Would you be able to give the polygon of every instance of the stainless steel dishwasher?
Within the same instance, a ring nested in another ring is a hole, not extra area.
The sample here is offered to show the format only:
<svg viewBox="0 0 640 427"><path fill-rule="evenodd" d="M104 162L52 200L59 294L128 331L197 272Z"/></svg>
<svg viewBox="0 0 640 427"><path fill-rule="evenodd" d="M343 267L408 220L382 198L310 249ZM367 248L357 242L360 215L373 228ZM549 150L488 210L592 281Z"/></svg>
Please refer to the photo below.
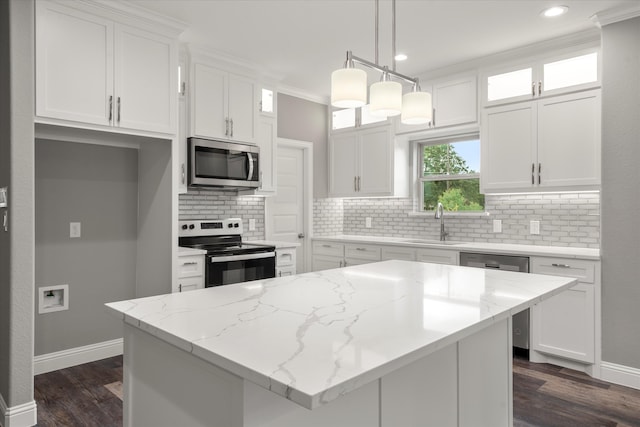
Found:
<svg viewBox="0 0 640 427"><path fill-rule="evenodd" d="M529 273L529 257L477 253L460 252L460 265L480 268L504 270L527 273ZM528 358L529 354L529 308L513 316L512 321L513 331L512 340L515 353Z"/></svg>

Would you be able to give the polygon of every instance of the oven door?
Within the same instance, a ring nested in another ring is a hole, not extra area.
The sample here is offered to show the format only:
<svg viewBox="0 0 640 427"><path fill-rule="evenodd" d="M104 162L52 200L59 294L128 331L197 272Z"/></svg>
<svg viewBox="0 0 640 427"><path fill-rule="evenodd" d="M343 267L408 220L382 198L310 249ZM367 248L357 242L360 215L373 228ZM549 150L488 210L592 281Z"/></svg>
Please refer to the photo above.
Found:
<svg viewBox="0 0 640 427"><path fill-rule="evenodd" d="M264 252L241 255L219 256L211 255L207 256L207 267L205 273L205 287L211 287L262 279L275 278L275 252Z"/></svg>

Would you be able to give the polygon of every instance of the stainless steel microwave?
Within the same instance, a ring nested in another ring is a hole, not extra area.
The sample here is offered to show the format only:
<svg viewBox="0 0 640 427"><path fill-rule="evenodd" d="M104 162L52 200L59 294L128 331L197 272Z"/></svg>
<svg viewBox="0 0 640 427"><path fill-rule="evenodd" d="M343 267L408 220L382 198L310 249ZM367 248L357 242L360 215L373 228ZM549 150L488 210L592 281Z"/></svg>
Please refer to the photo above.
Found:
<svg viewBox="0 0 640 427"><path fill-rule="evenodd" d="M188 185L192 187L214 187L224 189L251 189L260 187L259 158L259 147L254 145L198 138L188 138Z"/></svg>

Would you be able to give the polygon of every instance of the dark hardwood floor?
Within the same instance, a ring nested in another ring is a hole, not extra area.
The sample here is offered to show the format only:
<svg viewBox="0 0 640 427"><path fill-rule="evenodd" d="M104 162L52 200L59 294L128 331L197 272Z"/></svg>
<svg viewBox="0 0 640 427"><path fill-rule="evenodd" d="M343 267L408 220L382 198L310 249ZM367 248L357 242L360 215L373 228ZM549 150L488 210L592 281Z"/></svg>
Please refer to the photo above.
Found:
<svg viewBox="0 0 640 427"><path fill-rule="evenodd" d="M514 427L614 427L640 427L640 391L596 380L583 373L546 364L534 364L516 356L514 360ZM35 396L38 407L38 427L79 426L111 427L122 425L122 401L117 395L122 377L122 357L120 356L36 376L35 381Z"/></svg>

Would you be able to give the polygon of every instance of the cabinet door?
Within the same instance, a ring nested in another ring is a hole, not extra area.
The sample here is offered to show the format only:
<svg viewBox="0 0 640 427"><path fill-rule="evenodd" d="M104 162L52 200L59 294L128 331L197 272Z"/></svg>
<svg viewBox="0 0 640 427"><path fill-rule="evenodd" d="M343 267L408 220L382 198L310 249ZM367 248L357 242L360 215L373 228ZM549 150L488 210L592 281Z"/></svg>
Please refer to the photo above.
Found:
<svg viewBox="0 0 640 427"><path fill-rule="evenodd" d="M442 127L477 122L477 88L475 75L469 77L437 83L434 83L432 95L434 110L435 108L434 123L434 127Z"/></svg>
<svg viewBox="0 0 640 427"><path fill-rule="evenodd" d="M393 191L393 167L392 162L394 157L393 148L393 137L389 126L384 126L360 131L360 139L358 159L359 167L357 196L377 196L392 195Z"/></svg>
<svg viewBox="0 0 640 427"><path fill-rule="evenodd" d="M538 101L538 161L540 169L540 188L549 187L570 189L576 187L582 188L586 187L595 188L600 184L601 118L600 107L601 103L599 90L595 90L563 96L559 96Z"/></svg>
<svg viewBox="0 0 640 427"><path fill-rule="evenodd" d="M227 138L228 131L227 98L227 81L228 73L200 64L195 64L192 74L192 88L191 92L192 104L191 114L192 118L191 136L218 138Z"/></svg>
<svg viewBox="0 0 640 427"><path fill-rule="evenodd" d="M258 106L255 83L251 80L247 78L230 74L228 78L228 114L230 122L230 129L229 136L231 139L243 142L255 142L255 135L256 119L258 111Z"/></svg>
<svg viewBox="0 0 640 427"><path fill-rule="evenodd" d="M339 268L343 267L343 257L334 257L319 255L314 255L312 261L313 271L318 271Z"/></svg>
<svg viewBox="0 0 640 427"><path fill-rule="evenodd" d="M113 23L102 18L46 2L36 2L36 116L109 126L111 114L110 99L113 95Z"/></svg>
<svg viewBox="0 0 640 427"><path fill-rule="evenodd" d="M538 351L588 363L594 363L595 357L594 333L595 327L594 312L595 308L594 299L594 284L579 284L534 306L531 311L532 321L532 349Z"/></svg>
<svg viewBox="0 0 640 427"><path fill-rule="evenodd" d="M536 142L537 138L536 119L536 103L526 102L518 104L491 108L486 108L483 114L481 130L482 135L481 154L481 192L530 189L536 176L533 170L536 160Z"/></svg>
<svg viewBox="0 0 640 427"><path fill-rule="evenodd" d="M183 194L188 192L187 183L187 119L186 90L187 60L185 56L181 56L179 63L179 86L180 90L178 102L178 161L178 193Z"/></svg>
<svg viewBox="0 0 640 427"><path fill-rule="evenodd" d="M175 133L176 123L176 107L178 87L177 80L177 47L171 39L159 35L123 25L117 25L115 35L115 67L116 125L127 128L168 133Z"/></svg>
<svg viewBox="0 0 640 427"><path fill-rule="evenodd" d="M260 116L258 119L258 128L257 132L258 136L256 143L260 148L260 159L259 164L261 185L259 191L260 194L268 195L275 194L277 182L277 155L276 132L276 119L273 117Z"/></svg>
<svg viewBox="0 0 640 427"><path fill-rule="evenodd" d="M353 131L332 135L329 141L329 195L333 197L340 196L351 196L356 195L357 177L357 171L356 171L358 151L358 135L357 131Z"/></svg>

